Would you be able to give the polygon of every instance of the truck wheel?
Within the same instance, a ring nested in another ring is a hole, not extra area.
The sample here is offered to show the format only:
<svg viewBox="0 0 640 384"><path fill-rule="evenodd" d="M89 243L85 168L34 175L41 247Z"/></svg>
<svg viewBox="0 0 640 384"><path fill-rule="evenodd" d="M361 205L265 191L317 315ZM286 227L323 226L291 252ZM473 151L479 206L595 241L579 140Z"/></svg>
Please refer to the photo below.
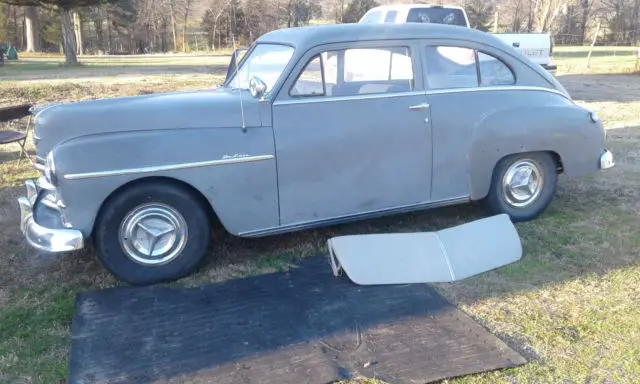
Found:
<svg viewBox="0 0 640 384"><path fill-rule="evenodd" d="M206 212L200 201L184 188L168 183L159 183L155 182L135 185L108 199L99 215L94 232L100 259L106 269L119 279L133 285L146 285L176 280L194 271L207 254L207 249L210 239L210 223Z"/></svg>
<svg viewBox="0 0 640 384"><path fill-rule="evenodd" d="M544 151L534 153L510 155L500 160L494 170L490 189L483 202L486 208L493 214L507 213L513 222L529 221L538 217L548 206L551 202L555 193L557 181L557 166L552 156Z"/></svg>

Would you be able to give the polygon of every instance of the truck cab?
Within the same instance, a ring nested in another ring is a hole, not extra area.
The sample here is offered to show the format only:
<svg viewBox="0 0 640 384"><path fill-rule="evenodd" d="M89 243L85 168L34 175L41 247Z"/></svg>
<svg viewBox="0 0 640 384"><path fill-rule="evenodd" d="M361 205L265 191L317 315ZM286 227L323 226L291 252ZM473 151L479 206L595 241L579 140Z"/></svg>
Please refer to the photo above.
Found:
<svg viewBox="0 0 640 384"><path fill-rule="evenodd" d="M371 9L360 19L359 23L408 23L413 22L446 24L468 28L472 28L467 15L463 7L452 5L406 4L395 4L375 7ZM552 64L553 41L550 33L495 33L494 35L534 62L554 74L558 67Z"/></svg>

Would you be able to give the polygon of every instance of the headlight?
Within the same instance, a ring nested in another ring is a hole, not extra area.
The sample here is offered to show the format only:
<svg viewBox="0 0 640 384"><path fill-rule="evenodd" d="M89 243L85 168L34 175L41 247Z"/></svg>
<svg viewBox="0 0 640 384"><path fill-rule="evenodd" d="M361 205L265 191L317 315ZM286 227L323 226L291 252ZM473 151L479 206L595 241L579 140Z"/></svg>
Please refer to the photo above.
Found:
<svg viewBox="0 0 640 384"><path fill-rule="evenodd" d="M50 151L47 157L46 165L44 175L48 182L55 186L57 186L57 179L55 165L53 155L53 151Z"/></svg>

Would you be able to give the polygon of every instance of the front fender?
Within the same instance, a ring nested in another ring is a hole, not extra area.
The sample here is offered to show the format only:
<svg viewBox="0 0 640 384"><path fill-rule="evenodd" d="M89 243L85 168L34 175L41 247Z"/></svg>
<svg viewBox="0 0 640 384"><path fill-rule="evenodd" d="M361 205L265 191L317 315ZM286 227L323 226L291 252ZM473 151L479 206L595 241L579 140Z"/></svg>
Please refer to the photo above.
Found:
<svg viewBox="0 0 640 384"><path fill-rule="evenodd" d="M257 128L248 128L245 133L239 128L186 129L109 133L83 136L63 142L54 149L54 154L59 192L67 207L66 216L71 225L87 236L91 233L96 216L106 198L123 185L148 177L163 177L179 180L198 190L209 202L225 228L232 234L278 226L277 178L272 130L268 127Z"/></svg>
<svg viewBox="0 0 640 384"><path fill-rule="evenodd" d="M511 154L527 152L549 151L558 155L561 159L563 171L567 176L580 176L589 174L597 171L599 158L604 147L605 133L601 122L593 122L590 118L589 111L573 104L533 107L521 106L506 110L499 110L483 118L473 131L468 161L470 180L471 200L481 200L489 191L494 168L500 159Z"/></svg>

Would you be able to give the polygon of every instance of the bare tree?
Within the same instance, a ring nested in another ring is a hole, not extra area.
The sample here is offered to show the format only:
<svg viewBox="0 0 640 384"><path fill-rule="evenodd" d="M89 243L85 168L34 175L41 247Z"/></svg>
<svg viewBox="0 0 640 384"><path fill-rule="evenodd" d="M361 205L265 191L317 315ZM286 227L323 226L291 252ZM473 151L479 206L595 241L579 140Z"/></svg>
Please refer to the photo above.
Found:
<svg viewBox="0 0 640 384"><path fill-rule="evenodd" d="M40 51L39 19L38 18L37 8L34 6L27 6L25 12L25 32L27 45L26 52L36 52Z"/></svg>
<svg viewBox="0 0 640 384"><path fill-rule="evenodd" d="M90 6L98 4L101 0L0 0L5 3L14 5L32 7L40 7L53 5L58 7L60 11L60 20L62 33L63 47L66 64L77 64L76 49L76 42L74 30L74 26L71 15L72 9L82 7Z"/></svg>

